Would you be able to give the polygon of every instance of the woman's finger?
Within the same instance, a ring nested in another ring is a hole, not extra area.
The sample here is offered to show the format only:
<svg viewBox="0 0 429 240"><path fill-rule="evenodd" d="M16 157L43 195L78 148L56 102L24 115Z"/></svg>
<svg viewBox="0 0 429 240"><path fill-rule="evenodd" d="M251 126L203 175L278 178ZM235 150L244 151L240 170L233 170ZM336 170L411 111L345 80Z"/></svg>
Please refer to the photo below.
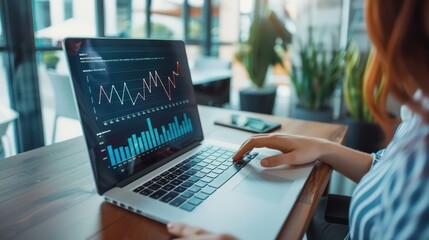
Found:
<svg viewBox="0 0 429 240"><path fill-rule="evenodd" d="M170 234L181 237L183 237L195 235L207 234L208 232L201 228L196 227L192 226L186 224L173 222L174 223L171 223L167 224L167 228Z"/></svg>

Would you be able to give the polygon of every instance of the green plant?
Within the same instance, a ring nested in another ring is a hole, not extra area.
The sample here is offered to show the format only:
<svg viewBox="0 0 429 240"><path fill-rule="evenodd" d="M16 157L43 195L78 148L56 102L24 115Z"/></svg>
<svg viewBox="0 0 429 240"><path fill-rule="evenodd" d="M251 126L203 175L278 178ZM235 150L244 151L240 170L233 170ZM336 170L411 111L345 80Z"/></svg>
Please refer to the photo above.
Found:
<svg viewBox="0 0 429 240"><path fill-rule="evenodd" d="M283 62L279 54L280 49L286 50L286 46L291 42L291 34L287 31L274 12L270 11L266 16L255 17L251 25L249 38L247 42L240 46L239 50L236 54L236 58L244 65L254 86L260 88L264 87L266 74L269 66L279 64L284 67ZM282 39L282 43L278 43L278 39Z"/></svg>
<svg viewBox="0 0 429 240"><path fill-rule="evenodd" d="M47 51L43 53L42 60L44 64L45 64L47 68L56 68L57 63L59 62L59 58L56 54L55 51Z"/></svg>
<svg viewBox="0 0 429 240"><path fill-rule="evenodd" d="M364 96L364 80L365 74L371 62L373 57L373 53L361 53L358 45L352 42L348 46L345 56L345 62L343 90L345 103L348 109L348 113L350 118L361 121L369 122L373 122L374 119L370 111ZM381 91L381 87L375 94L375 99L377 100Z"/></svg>
<svg viewBox="0 0 429 240"><path fill-rule="evenodd" d="M299 68L293 64L292 72L290 70L290 78L297 95L298 101L298 106L306 109L315 110L320 110L326 106L326 102L332 95L338 83L342 76L343 70L344 51L334 51L329 52L322 47L318 47L313 40L312 31L310 28L308 42L306 43L299 42L300 50L299 48L300 66Z"/></svg>

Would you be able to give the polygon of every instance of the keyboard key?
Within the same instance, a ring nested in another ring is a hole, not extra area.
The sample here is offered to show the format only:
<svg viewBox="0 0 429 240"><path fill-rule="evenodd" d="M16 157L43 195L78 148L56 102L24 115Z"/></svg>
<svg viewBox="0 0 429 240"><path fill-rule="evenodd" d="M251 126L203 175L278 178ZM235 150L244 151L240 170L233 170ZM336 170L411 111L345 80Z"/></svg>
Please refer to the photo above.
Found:
<svg viewBox="0 0 429 240"><path fill-rule="evenodd" d="M196 194L195 193L195 197L200 199L205 200L209 195L205 193L200 192Z"/></svg>
<svg viewBox="0 0 429 240"><path fill-rule="evenodd" d="M199 171L193 170L195 169L191 169L187 171L184 173L191 176L197 173Z"/></svg>
<svg viewBox="0 0 429 240"><path fill-rule="evenodd" d="M185 171L189 170L191 167L186 165L184 165L180 167L180 170Z"/></svg>
<svg viewBox="0 0 429 240"><path fill-rule="evenodd" d="M183 193L182 192L181 197L185 198L189 198L193 196L195 194L193 192L187 191Z"/></svg>
<svg viewBox="0 0 429 240"><path fill-rule="evenodd" d="M155 182L151 181L149 181L145 183L144 182L143 186L147 187L153 184Z"/></svg>
<svg viewBox="0 0 429 240"><path fill-rule="evenodd" d="M213 181L213 178L207 177L205 177L200 180L207 183L211 183L209 182Z"/></svg>
<svg viewBox="0 0 429 240"><path fill-rule="evenodd" d="M207 167L203 169L199 172L206 174L207 174L211 172L211 169L208 169Z"/></svg>
<svg viewBox="0 0 429 240"><path fill-rule="evenodd" d="M212 170L216 168L216 166L212 164L209 165L205 168Z"/></svg>
<svg viewBox="0 0 429 240"><path fill-rule="evenodd" d="M181 169L177 169L171 173L174 173L176 175L180 175L185 171L179 170Z"/></svg>
<svg viewBox="0 0 429 240"><path fill-rule="evenodd" d="M229 179L239 171L240 170L233 167L230 167L221 174L213 181L208 185L211 186L215 188L219 188L222 185Z"/></svg>
<svg viewBox="0 0 429 240"><path fill-rule="evenodd" d="M197 181L199 182L195 183L195 186L197 186L201 188L205 187L208 183L201 181Z"/></svg>
<svg viewBox="0 0 429 240"><path fill-rule="evenodd" d="M179 186L175 188L174 191L179 192L184 192L187 188Z"/></svg>
<svg viewBox="0 0 429 240"><path fill-rule="evenodd" d="M166 179L162 178L157 181L156 182L157 184L164 185L168 183L169 181Z"/></svg>
<svg viewBox="0 0 429 240"><path fill-rule="evenodd" d="M155 181L155 182L161 179L162 177L159 175L155 177L151 180L154 181Z"/></svg>
<svg viewBox="0 0 429 240"><path fill-rule="evenodd" d="M217 174L213 172L210 173L205 176L212 178L216 178L219 174Z"/></svg>
<svg viewBox="0 0 429 240"><path fill-rule="evenodd" d="M176 178L183 181L185 181L190 178L190 176L185 174L182 175Z"/></svg>
<svg viewBox="0 0 429 240"><path fill-rule="evenodd" d="M150 188L152 190L157 190L161 188L162 186L156 183L154 183L147 188Z"/></svg>
<svg viewBox="0 0 429 240"><path fill-rule="evenodd" d="M175 188L175 186L170 184L168 184L164 186L163 185L162 189L168 191L170 191Z"/></svg>
<svg viewBox="0 0 429 240"><path fill-rule="evenodd" d="M167 175L163 177L168 180L172 180L176 178L176 175L170 173Z"/></svg>
<svg viewBox="0 0 429 240"><path fill-rule="evenodd" d="M193 167L194 170L199 171L203 169L203 167L198 165L197 165Z"/></svg>
<svg viewBox="0 0 429 240"><path fill-rule="evenodd" d="M161 176L163 176L163 177L169 174L169 172L167 171L162 173L161 172Z"/></svg>
<svg viewBox="0 0 429 240"><path fill-rule="evenodd" d="M187 188L193 185L193 183L188 181L185 182L181 184L183 185L180 185Z"/></svg>
<svg viewBox="0 0 429 240"><path fill-rule="evenodd" d="M159 190L155 192L148 197L150 197L156 199L160 198L162 196L167 193L167 192L163 190Z"/></svg>
<svg viewBox="0 0 429 240"><path fill-rule="evenodd" d="M213 172L211 173L220 174L224 171L222 170L226 170L224 169L220 169L219 167L217 168L211 171Z"/></svg>
<svg viewBox="0 0 429 240"><path fill-rule="evenodd" d="M211 165L216 166L216 167L222 164L222 162L216 161L215 161L211 163Z"/></svg>
<svg viewBox="0 0 429 240"><path fill-rule="evenodd" d="M219 166L215 169L218 169L222 170L222 171L227 169L228 167L222 164L222 165Z"/></svg>
<svg viewBox="0 0 429 240"><path fill-rule="evenodd" d="M200 191L203 193L205 193L210 195L211 194L214 192L215 192L216 188L210 187L211 186L207 186Z"/></svg>
<svg viewBox="0 0 429 240"><path fill-rule="evenodd" d="M194 175L195 176L190 177L188 180L188 181L193 182L198 182L201 178Z"/></svg>
<svg viewBox="0 0 429 240"><path fill-rule="evenodd" d="M199 163L197 166L205 167L210 163L201 162L203 163Z"/></svg>
<svg viewBox="0 0 429 240"><path fill-rule="evenodd" d="M212 162L212 160L210 159L205 159L204 158L203 163L207 163L208 164Z"/></svg>
<svg viewBox="0 0 429 240"><path fill-rule="evenodd" d="M174 179L174 180L169 183L176 186L177 186L183 183L183 181L178 179Z"/></svg>
<svg viewBox="0 0 429 240"><path fill-rule="evenodd" d="M168 203L169 202L179 195L179 194L174 192L170 192L168 193L161 198L160 197L160 201Z"/></svg>
<svg viewBox="0 0 429 240"><path fill-rule="evenodd" d="M171 203L170 201L170 205L176 206L177 207L181 205L181 204L187 200L188 199L178 196L180 197L175 198Z"/></svg>
<svg viewBox="0 0 429 240"><path fill-rule="evenodd" d="M226 161L221 164L227 167L231 166L233 163L232 161Z"/></svg>
<svg viewBox="0 0 429 240"><path fill-rule="evenodd" d="M136 192L140 192L144 187L143 186L140 186L132 191Z"/></svg>
<svg viewBox="0 0 429 240"><path fill-rule="evenodd" d="M192 198L186 202L189 203L193 205L198 206L200 203L201 205L202 200L198 198L194 197Z"/></svg>
<svg viewBox="0 0 429 240"><path fill-rule="evenodd" d="M186 203L185 203L179 207L182 209L190 212L191 211L194 209L195 209L195 205L190 204Z"/></svg>
<svg viewBox="0 0 429 240"><path fill-rule="evenodd" d="M201 178L203 178L206 174L202 172L199 172L194 175L195 176Z"/></svg>
<svg viewBox="0 0 429 240"><path fill-rule="evenodd" d="M197 186L193 186L189 188L188 187L188 191L194 192L195 193L201 190L201 188Z"/></svg>
<svg viewBox="0 0 429 240"><path fill-rule="evenodd" d="M138 192L143 195L147 196L153 193L153 190L147 189L148 188L141 190L143 191Z"/></svg>

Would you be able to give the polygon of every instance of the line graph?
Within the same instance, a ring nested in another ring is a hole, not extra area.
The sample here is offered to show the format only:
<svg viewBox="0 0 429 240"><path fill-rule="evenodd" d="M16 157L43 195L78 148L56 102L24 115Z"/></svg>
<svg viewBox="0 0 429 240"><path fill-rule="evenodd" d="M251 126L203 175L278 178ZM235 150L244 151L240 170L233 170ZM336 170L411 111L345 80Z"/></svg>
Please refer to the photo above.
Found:
<svg viewBox="0 0 429 240"><path fill-rule="evenodd" d="M184 74L179 62L177 60L176 65L176 70L173 70L171 76L167 76L165 84L162 79L157 70L151 71L148 73L148 77L142 77L141 80L142 85L141 90L133 96L126 82L123 83L122 87L122 91L118 91L117 87L115 85L111 85L110 90L106 90L104 86L102 85L99 86L99 90L98 105L102 104L103 99L107 99L107 103L112 103L112 100L116 97L122 106L128 97L132 104L135 105L139 99L146 100L146 92L151 93L154 87L161 87L170 102L172 99L172 87L176 89L176 77L180 76L184 77ZM89 80L88 77L87 75L87 80Z"/></svg>

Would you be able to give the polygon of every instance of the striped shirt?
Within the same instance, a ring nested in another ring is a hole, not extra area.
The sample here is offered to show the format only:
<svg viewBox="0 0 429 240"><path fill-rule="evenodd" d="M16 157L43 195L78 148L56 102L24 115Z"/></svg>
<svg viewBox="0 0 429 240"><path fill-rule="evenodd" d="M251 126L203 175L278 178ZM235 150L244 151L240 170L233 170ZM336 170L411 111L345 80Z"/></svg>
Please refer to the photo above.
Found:
<svg viewBox="0 0 429 240"><path fill-rule="evenodd" d="M349 222L350 232L348 237L354 239L429 239L429 125L423 121L416 115L402 123L398 129L392 141L387 148L379 151L373 155L373 162L370 170L360 181L352 196L349 215Z"/></svg>

